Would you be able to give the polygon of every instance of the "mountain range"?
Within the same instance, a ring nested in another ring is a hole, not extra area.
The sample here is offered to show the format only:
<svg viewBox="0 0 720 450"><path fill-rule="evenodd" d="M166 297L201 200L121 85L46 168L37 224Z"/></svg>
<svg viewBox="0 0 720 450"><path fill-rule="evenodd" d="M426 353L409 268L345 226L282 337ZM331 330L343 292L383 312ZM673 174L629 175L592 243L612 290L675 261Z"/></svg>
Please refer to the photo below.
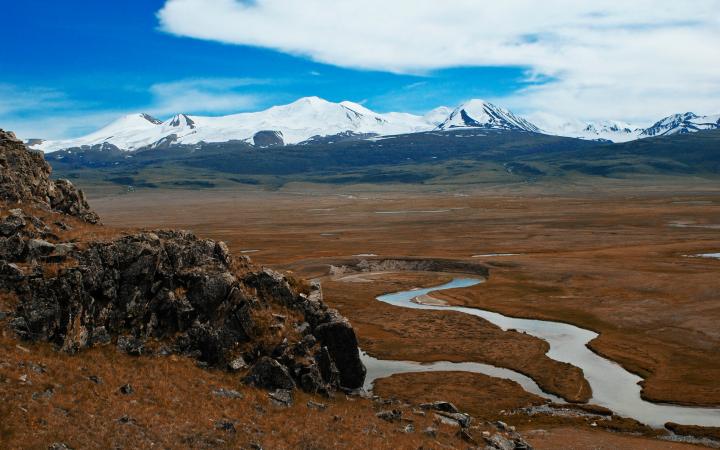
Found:
<svg viewBox="0 0 720 450"><path fill-rule="evenodd" d="M432 131L443 132L460 129L494 130L532 133L616 142L625 142L644 138L689 133L702 130L720 129L720 115L699 116L691 112L665 117L646 129L617 121L600 122L562 121L550 116L540 117L537 125L503 108L482 100L470 100L454 108L440 107L422 115L398 112L377 113L359 104L347 101L335 103L316 97L305 97L287 105L275 106L263 111L242 113L216 117L177 114L164 122L144 113L126 115L97 131L82 137L66 140L47 140L33 139L27 142L34 149L49 152L78 148L111 147L126 151L169 147L179 145L239 142L261 147L302 144L322 140L326 143L347 139L375 139L379 137Z"/></svg>

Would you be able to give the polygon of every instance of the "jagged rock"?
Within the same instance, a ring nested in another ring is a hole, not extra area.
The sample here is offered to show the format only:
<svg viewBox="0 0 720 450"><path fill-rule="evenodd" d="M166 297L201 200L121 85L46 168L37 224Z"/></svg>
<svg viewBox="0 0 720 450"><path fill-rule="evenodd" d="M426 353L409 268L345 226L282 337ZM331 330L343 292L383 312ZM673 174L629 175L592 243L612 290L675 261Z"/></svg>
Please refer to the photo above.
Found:
<svg viewBox="0 0 720 450"><path fill-rule="evenodd" d="M118 350L132 356L139 356L143 353L144 349L144 345L142 341L136 338L132 337L124 336L120 336L117 341L117 346Z"/></svg>
<svg viewBox="0 0 720 450"><path fill-rule="evenodd" d="M133 393L135 391L134 390L130 384L125 384L119 388L119 392L124 395L129 395Z"/></svg>
<svg viewBox="0 0 720 450"><path fill-rule="evenodd" d="M21 210L12 210L10 215L4 218L0 223L0 235L7 237L11 236L27 225Z"/></svg>
<svg viewBox="0 0 720 450"><path fill-rule="evenodd" d="M327 409L327 405L323 403L320 403L312 401L308 401L306 406L310 409L323 410Z"/></svg>
<svg viewBox="0 0 720 450"><path fill-rule="evenodd" d="M8 238L0 237L0 255L2 255L10 261L18 262L24 260L27 250L27 244L19 235L15 235Z"/></svg>
<svg viewBox="0 0 720 450"><path fill-rule="evenodd" d="M222 388L219 388L212 391L212 395L219 397L231 399L242 399L243 395L239 392L235 390L230 390Z"/></svg>
<svg viewBox="0 0 720 450"><path fill-rule="evenodd" d="M292 405L293 399L292 390L286 389L277 389L274 391L269 393L268 395L271 400L275 405L279 406L288 407Z"/></svg>
<svg viewBox="0 0 720 450"><path fill-rule="evenodd" d="M265 356L253 365L247 378L247 382L256 386L268 389L294 389L295 383L290 375L287 368L272 358Z"/></svg>
<svg viewBox="0 0 720 450"><path fill-rule="evenodd" d="M354 331L350 325L346 320L338 320L327 323L322 323L315 328L314 333L322 345L326 346L339 372L340 385L344 387L352 389L362 387L366 376L366 369L361 361L358 346L358 342Z"/></svg>
<svg viewBox="0 0 720 450"><path fill-rule="evenodd" d="M48 450L74 450L73 448L64 443L57 442L48 446Z"/></svg>
<svg viewBox="0 0 720 450"><path fill-rule="evenodd" d="M0 200L13 204L31 204L45 207L59 212L78 217L90 223L97 223L99 219L96 213L91 210L82 191L75 188L69 180L50 180L51 168L44 159L42 153L31 151L11 133L0 130Z"/></svg>
<svg viewBox="0 0 720 450"><path fill-rule="evenodd" d="M490 449L503 450L515 450L515 443L502 435L497 433L489 438L485 439L487 445Z"/></svg>
<svg viewBox="0 0 720 450"><path fill-rule="evenodd" d="M469 415L461 413L451 413L439 411L434 416L439 419L444 423L460 426L461 428L465 428L469 427L472 419Z"/></svg>
<svg viewBox="0 0 720 450"><path fill-rule="evenodd" d="M339 372L331 356L327 347L322 347L316 355L316 361L320 371L322 379L328 384L334 386L339 383Z"/></svg>
<svg viewBox="0 0 720 450"><path fill-rule="evenodd" d="M433 427L427 427L423 432L426 436L434 438L437 437L437 428Z"/></svg>
<svg viewBox="0 0 720 450"><path fill-rule="evenodd" d="M15 283L22 281L25 278L24 273L16 264L10 263L4 260L0 260L0 288L6 287Z"/></svg>
<svg viewBox="0 0 720 450"><path fill-rule="evenodd" d="M295 280L272 270L255 268L247 257L232 257L226 244L199 238L186 231L145 232L101 242L62 243L63 231L72 227L64 221L46 217L55 214L71 215L90 223L97 223L99 219L86 202L83 193L66 180L53 181L49 178L51 170L41 154L30 151L10 133L0 130L0 202L4 206L23 205L0 219L0 289L13 292L19 299L9 325L21 339L48 342L71 354L92 346L114 343L121 352L139 356L149 349L162 348L161 354L179 353L197 358L199 365L240 371L246 367L245 360L237 355L243 345L267 335L255 320L256 312L281 306L302 314L302 324L296 329L305 337L292 345L285 340L273 349L259 341L254 343L254 350L243 353L254 365L247 380L269 389L292 389L298 384L308 392L326 394L340 386L351 389L362 386L365 376L353 328L337 311L326 306L318 283L301 293ZM289 315L274 314L276 334L281 335L292 326ZM160 345L147 345L150 340Z"/></svg>
<svg viewBox="0 0 720 450"><path fill-rule="evenodd" d="M460 411L452 403L444 401L437 401L430 403L424 403L419 406L423 409L439 411L451 413L457 413Z"/></svg>
<svg viewBox="0 0 720 450"><path fill-rule="evenodd" d="M456 436L466 442L473 445L477 445L476 441L467 429L463 428L459 430Z"/></svg>
<svg viewBox="0 0 720 450"><path fill-rule="evenodd" d="M28 252L31 258L46 256L51 254L55 249L55 245L51 243L44 240L38 239L30 239L27 243Z"/></svg>
<svg viewBox="0 0 720 450"><path fill-rule="evenodd" d="M328 386L323 380L322 376L316 366L311 366L302 369L299 374L300 386L304 391L312 394L323 393L328 393Z"/></svg>
<svg viewBox="0 0 720 450"><path fill-rule="evenodd" d="M375 414L377 417L388 422L395 422L401 420L402 416L402 412L398 410L384 410L386 411L381 411Z"/></svg>
<svg viewBox="0 0 720 450"><path fill-rule="evenodd" d="M243 357L239 356L234 359L228 364L228 368L233 371L238 371L248 367L248 366Z"/></svg>

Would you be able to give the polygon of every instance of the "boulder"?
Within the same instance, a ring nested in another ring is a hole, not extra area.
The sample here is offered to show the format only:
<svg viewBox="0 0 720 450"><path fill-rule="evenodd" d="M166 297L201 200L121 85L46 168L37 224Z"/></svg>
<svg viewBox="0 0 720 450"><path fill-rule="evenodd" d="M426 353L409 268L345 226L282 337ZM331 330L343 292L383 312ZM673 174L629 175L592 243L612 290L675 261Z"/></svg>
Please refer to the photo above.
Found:
<svg viewBox="0 0 720 450"><path fill-rule="evenodd" d="M339 380L342 387L353 389L359 388L363 386L366 374L366 370L360 358L357 338L353 329L346 320L339 320L331 322L319 324L314 330L314 334L321 344L327 348L339 372Z"/></svg>
<svg viewBox="0 0 720 450"><path fill-rule="evenodd" d="M252 367L246 381L250 384L267 389L294 389L295 383L287 368L274 359L266 356L259 359Z"/></svg>
<svg viewBox="0 0 720 450"><path fill-rule="evenodd" d="M13 210L10 215L6 217L0 221L0 235L7 237L12 236L27 225L27 223L24 218L21 210Z"/></svg>

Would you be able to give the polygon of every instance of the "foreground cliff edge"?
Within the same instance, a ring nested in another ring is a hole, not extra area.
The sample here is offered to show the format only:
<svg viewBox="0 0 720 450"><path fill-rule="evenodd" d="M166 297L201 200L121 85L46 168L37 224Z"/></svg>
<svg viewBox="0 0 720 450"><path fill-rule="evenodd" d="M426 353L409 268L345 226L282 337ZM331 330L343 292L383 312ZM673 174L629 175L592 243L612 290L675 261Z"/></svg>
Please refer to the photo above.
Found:
<svg viewBox="0 0 720 450"><path fill-rule="evenodd" d="M413 402L368 397L361 391L366 371L360 359L355 332L346 318L324 304L320 287L285 274L255 266L247 257L233 257L224 243L199 238L187 231L163 230L152 231L120 230L102 226L82 193L66 180L50 180L51 169L40 154L30 151L10 133L0 131L0 347L0 448L229 448L333 448L337 446L381 448L455 447L531 448L514 427L501 422L478 421L444 401L421 403L429 393L418 392ZM467 386L489 381L471 376ZM386 381L404 383L403 377L390 377ZM592 421L583 415L577 422Z"/></svg>

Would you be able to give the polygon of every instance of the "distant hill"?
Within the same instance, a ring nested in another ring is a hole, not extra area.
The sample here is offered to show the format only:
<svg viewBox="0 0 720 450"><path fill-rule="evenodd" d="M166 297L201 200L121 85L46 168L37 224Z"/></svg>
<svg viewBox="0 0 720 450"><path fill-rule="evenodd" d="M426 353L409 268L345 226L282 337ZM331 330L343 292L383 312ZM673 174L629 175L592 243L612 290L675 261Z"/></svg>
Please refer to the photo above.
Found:
<svg viewBox="0 0 720 450"><path fill-rule="evenodd" d="M58 174L68 177L135 187L187 187L206 188L230 184L242 184L278 186L290 182L331 183L379 183L458 184L521 182L560 179L578 175L596 177L628 177L634 174L720 177L720 131L707 131L642 140L619 144L551 136L526 131L458 128L448 131L416 133L367 140L352 136L330 142L321 139L303 144L259 148L245 142L234 142L194 145L182 145L127 153L108 144L99 149L63 151L45 155Z"/></svg>

